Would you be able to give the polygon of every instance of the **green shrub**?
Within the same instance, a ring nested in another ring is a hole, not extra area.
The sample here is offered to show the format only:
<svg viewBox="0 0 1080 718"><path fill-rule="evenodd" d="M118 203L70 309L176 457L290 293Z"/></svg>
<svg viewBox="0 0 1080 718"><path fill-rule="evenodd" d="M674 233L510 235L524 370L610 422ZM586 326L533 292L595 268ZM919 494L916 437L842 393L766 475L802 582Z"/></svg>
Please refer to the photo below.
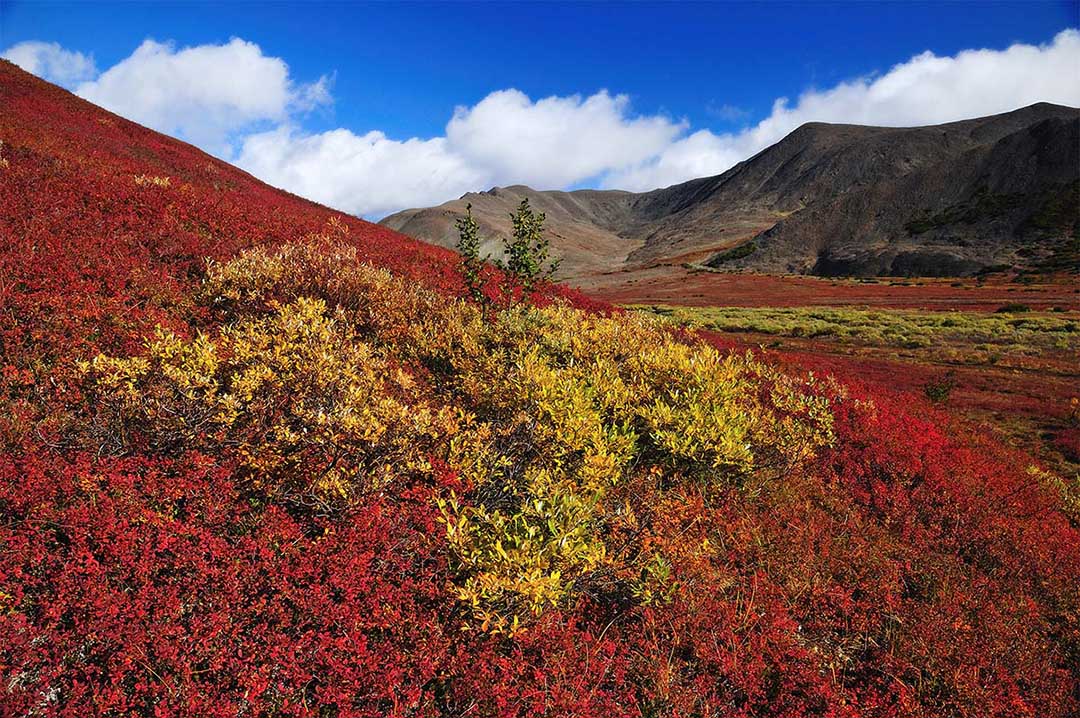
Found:
<svg viewBox="0 0 1080 718"><path fill-rule="evenodd" d="M932 402L938 404L946 403L957 384L954 372L948 370L945 375L939 378L927 381L924 386L924 392L927 398Z"/></svg>

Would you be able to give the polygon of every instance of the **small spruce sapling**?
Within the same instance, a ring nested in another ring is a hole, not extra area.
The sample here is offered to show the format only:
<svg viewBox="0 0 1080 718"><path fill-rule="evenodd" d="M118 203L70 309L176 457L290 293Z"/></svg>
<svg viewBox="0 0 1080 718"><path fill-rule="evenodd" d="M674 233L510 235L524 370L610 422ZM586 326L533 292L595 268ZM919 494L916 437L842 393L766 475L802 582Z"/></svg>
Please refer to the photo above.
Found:
<svg viewBox="0 0 1080 718"><path fill-rule="evenodd" d="M471 203L467 206L466 215L462 218L458 219L456 223L459 234L459 238L456 247L461 256L460 269L465 286L471 298L482 306L487 303L487 298L483 291L482 271L485 258L480 257L479 223L471 213Z"/></svg>
<svg viewBox="0 0 1080 718"><path fill-rule="evenodd" d="M559 261L550 259L549 250L549 242L543 234L543 225L546 218L544 212L534 213L526 197L520 204L516 213L510 215L513 228L512 237L504 239L505 261L498 264L506 275L508 302L512 301L517 286L521 288L522 301L527 301L530 294L540 282L549 280L558 269Z"/></svg>

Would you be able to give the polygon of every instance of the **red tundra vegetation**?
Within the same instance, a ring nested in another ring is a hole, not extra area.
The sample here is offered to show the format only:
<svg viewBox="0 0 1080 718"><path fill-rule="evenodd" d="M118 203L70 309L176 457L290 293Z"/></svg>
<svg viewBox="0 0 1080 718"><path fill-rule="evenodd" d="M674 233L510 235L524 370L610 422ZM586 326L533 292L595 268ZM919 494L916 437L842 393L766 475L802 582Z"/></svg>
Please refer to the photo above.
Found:
<svg viewBox="0 0 1080 718"><path fill-rule="evenodd" d="M181 143L145 130L0 62L0 715L62 716L1068 716L1080 709L1080 515L1054 477L1022 454L950 427L947 417L907 397L814 377L675 334L643 317L611 312L557 286L529 305L482 314L463 294L453 254L288 195Z"/></svg>

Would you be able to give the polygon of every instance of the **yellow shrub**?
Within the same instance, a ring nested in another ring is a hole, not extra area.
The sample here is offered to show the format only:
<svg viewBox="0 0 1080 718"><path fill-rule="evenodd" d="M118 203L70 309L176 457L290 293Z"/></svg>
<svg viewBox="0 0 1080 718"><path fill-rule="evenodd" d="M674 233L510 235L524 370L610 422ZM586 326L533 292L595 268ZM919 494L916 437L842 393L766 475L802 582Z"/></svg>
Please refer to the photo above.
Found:
<svg viewBox="0 0 1080 718"><path fill-rule="evenodd" d="M563 599L570 583L611 562L604 527L617 508L606 503L611 489L634 473L655 467L672 482L684 475L728 485L752 475L760 481L794 467L831 438L829 404L799 383L748 356L725 356L707 346L690 346L675 339L654 322L638 316L599 317L566 307L539 309L518 308L501 313L473 343L440 348L438 334L429 339L428 353L446 352L444 366L453 366L460 398L492 427L485 472L470 465L469 476L478 485L471 504L454 501L441 506L460 567L459 595L473 606L485 625L504 626L525 609L536 612ZM627 588L642 601L662 600L668 576L666 559L657 553L630 551L641 564L629 572L641 576ZM514 446L511 436L528 437Z"/></svg>
<svg viewBox="0 0 1080 718"><path fill-rule="evenodd" d="M652 546L615 545L613 527L635 523L634 509L615 496L631 479L645 477L656 485L731 488L754 478L758 489L797 465L830 439L829 404L813 388L745 355L725 355L712 348L679 340L655 320L631 313L604 318L565 306L511 308L484 319L473 305L441 297L357 262L354 251L323 238L273 251L255 250L225 264L210 266L201 300L221 313L226 325L219 336L184 340L162 331L148 346L144 358L100 358L89 368L114 442L122 445L139 432L166 451L195 446L233 452L256 490L323 508L344 505L368 488L387 486L397 475L426 475L437 457L458 472L465 488L439 500L455 574L453 589L483 629L513 632L547 607L571 600L594 573L618 577L628 595L641 602L667 600L676 579L662 550Z"/></svg>
<svg viewBox="0 0 1080 718"><path fill-rule="evenodd" d="M159 450L174 451L195 448L234 455L257 488L267 493L328 508L357 493L387 483L395 472L428 470L423 449L444 434L451 409L432 410L418 399L405 404L399 397L408 391L408 380L397 373L319 300L300 298L267 317L244 320L226 328L215 341L202 334L188 341L161 330L147 346L147 356L128 359L99 357L90 365L106 416L122 436L141 431Z"/></svg>
<svg viewBox="0 0 1080 718"><path fill-rule="evenodd" d="M358 263L355 247L334 243L325 235L317 235L304 244L286 245L274 251L261 248L252 250L227 263L210 263L202 296L203 301L223 309L233 315L243 315L265 311L278 302L288 302L302 297L323 299L330 307L342 310L353 329L362 334L375 336L380 342L394 344L397 349L406 350L408 345L424 341L425 336L447 324L446 315L455 308L445 298L394 277L387 271Z"/></svg>
<svg viewBox="0 0 1080 718"><path fill-rule="evenodd" d="M134 176L135 183L139 186L154 186L162 188L168 188L171 184L171 178L167 176L154 176L142 174Z"/></svg>

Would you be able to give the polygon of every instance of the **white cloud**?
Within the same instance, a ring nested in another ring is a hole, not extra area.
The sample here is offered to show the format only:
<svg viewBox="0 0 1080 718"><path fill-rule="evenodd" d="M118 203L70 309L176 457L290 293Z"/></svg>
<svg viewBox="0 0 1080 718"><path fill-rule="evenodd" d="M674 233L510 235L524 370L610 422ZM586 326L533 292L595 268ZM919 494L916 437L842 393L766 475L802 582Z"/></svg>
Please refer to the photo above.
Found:
<svg viewBox="0 0 1080 718"><path fill-rule="evenodd" d="M305 86L291 81L286 63L281 59L264 55L258 45L235 38L223 45L202 45L178 50L170 44L146 40L132 54L97 77L78 86L77 94L116 113L163 132L181 137L217 154L228 156L232 137L258 123L284 122L293 113L330 101L326 78Z"/></svg>
<svg viewBox="0 0 1080 718"><path fill-rule="evenodd" d="M512 89L491 93L472 108L458 107L446 128L446 137L453 149L474 164L490 171L499 182L513 183L523 178L542 187L563 187L616 168L639 163L664 150L687 126L662 116L631 117L629 98L625 95L612 96L604 90L584 99L580 96L544 98L534 102L522 92Z"/></svg>
<svg viewBox="0 0 1080 718"><path fill-rule="evenodd" d="M67 86L92 78L96 75L96 68L92 55L85 55L79 52L65 50L57 43L49 43L37 41L26 41L15 44L4 51L0 56L12 62L28 72L60 85Z"/></svg>
<svg viewBox="0 0 1080 718"><path fill-rule="evenodd" d="M31 71L53 80L81 78L77 93L118 113L221 154L270 183L343 210L374 217L406 207L431 205L495 184L522 183L545 189L587 184L641 191L721 172L779 140L804 122L814 121L901 126L932 124L1003 112L1040 101L1080 106L1080 31L1067 29L1043 46L1017 44L1002 50L968 50L946 58L925 52L880 74L805 92L794 102L779 97L767 118L739 132L715 133L660 114L633 114L628 97L601 91L591 95L532 99L516 89L496 90L471 107L457 107L442 136L396 140L377 130L360 134L344 128L315 134L302 130L301 113L332 101L327 77L306 85L293 80L283 59L265 56L257 45L243 40L179 49L147 39L132 55L93 79L93 60L52 43L20 43L3 53ZM720 104L720 115L734 116L734 109Z"/></svg>
<svg viewBox="0 0 1080 718"><path fill-rule="evenodd" d="M402 208L437 204L491 183L491 175L450 150L446 138L423 140L394 141L376 130L360 136L342 128L318 134L306 134L292 127L282 126L274 130L249 136L243 143L236 163L267 182L339 209L361 215L378 217Z"/></svg>
<svg viewBox="0 0 1080 718"><path fill-rule="evenodd" d="M687 126L664 116L632 116L627 96L601 92L588 97L552 97L533 101L516 89L493 92L473 107L458 107L448 124L445 137L399 142L374 132L360 137L344 130L312 136L290 131L262 135L258 144L246 144L239 163L266 180L347 210L375 217L402 207L432 205L492 184L524 183L541 188L572 186L591 179L601 186L641 191L722 172L776 142L803 123L814 121L895 126L934 124L1009 111L1039 101L1080 106L1080 31L1066 30L1044 46L1015 45L1003 50L969 50L947 58L924 52L876 77L859 78L827 89L806 91L793 105L787 98L777 99L768 118L740 132L716 133L702 129L688 134Z"/></svg>
<svg viewBox="0 0 1080 718"><path fill-rule="evenodd" d="M684 129L684 125L661 116L631 117L628 97L599 92L589 97L552 97L533 101L518 90L505 90L492 93L472 107L458 107L448 124L445 137L397 141L375 131L360 136L342 128L316 135L285 127L251 136L244 143L236 163L268 182L341 209L376 218L402 208L438 204L466 192L495 185L522 182L542 188L557 188L580 182L620 167L628 167L661 153Z"/></svg>
<svg viewBox="0 0 1080 718"><path fill-rule="evenodd" d="M776 142L801 125L813 121L902 127L935 124L1006 112L1041 101L1080 107L1080 32L1074 29L1061 31L1050 43L1039 46L1016 44L1004 50L968 50L951 57L939 57L927 51L893 67L881 77L859 78L825 90L811 90L801 95L793 106L783 97L775 102L770 116L752 128L736 133L715 134L705 131L677 140L663 151L630 170L612 172L603 178L603 186L639 190L668 185L696 177L717 174Z"/></svg>
<svg viewBox="0 0 1080 718"><path fill-rule="evenodd" d="M610 172L602 179L602 186L633 191L644 191L679 183L691 179L719 174L752 154L751 144L743 140L742 135L726 134L715 134L708 130L699 130L672 143L661 152L647 161L634 167Z"/></svg>

